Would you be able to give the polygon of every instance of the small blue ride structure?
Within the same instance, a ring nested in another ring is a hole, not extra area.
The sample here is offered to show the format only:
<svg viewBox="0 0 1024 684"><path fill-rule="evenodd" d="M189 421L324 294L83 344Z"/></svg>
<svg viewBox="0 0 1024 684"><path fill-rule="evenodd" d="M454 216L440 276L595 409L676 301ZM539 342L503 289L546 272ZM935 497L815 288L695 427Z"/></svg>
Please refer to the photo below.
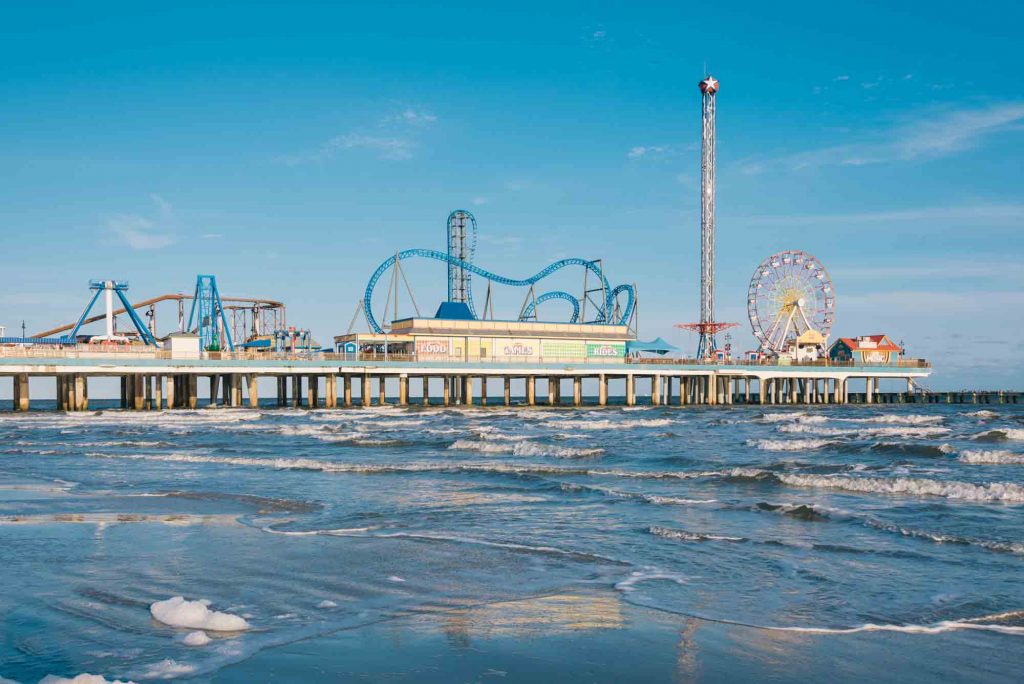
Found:
<svg viewBox="0 0 1024 684"><path fill-rule="evenodd" d="M116 296L120 301L144 344L158 346L153 335L138 315L124 294L129 289L128 281L106 280L91 280L89 286L94 292L88 304L71 332L60 338L62 344L75 344L79 332L102 293L106 293L106 311L107 327L106 334L101 336L94 336L93 339L115 339L113 328L113 297Z"/></svg>
<svg viewBox="0 0 1024 684"><path fill-rule="evenodd" d="M569 322L598 323L628 325L632 317L636 302L636 294L633 285L625 284L612 288L605 277L599 261L580 258L567 258L556 261L532 276L522 279L508 278L483 269L472 262L475 251L477 229L475 217L467 210L454 210L448 217L448 253L426 249L412 249L401 251L382 262L370 277L363 297L363 312L372 331L379 334L384 331L372 312L372 296L377 283L389 268L399 268L398 262L412 258L424 258L444 262L448 265L448 302L456 305L442 308L438 311L454 311L456 307L469 313L472 318L477 318L472 295L471 274L479 275L491 283L519 287L531 287L540 281L565 267L580 266L595 277L599 286L593 291L602 293L593 321L580 321L581 300L565 291L552 291L541 294L523 306L518 320L525 320L535 315L537 304L554 299L569 301L573 308L573 314ZM621 294L628 296L624 307L617 307L618 299Z"/></svg>
<svg viewBox="0 0 1024 684"><path fill-rule="evenodd" d="M227 320L218 290L215 275L198 275L191 309L188 321L187 329L196 333L200 339L200 348L205 351L220 351L224 349L234 351L234 345L231 337L230 326Z"/></svg>

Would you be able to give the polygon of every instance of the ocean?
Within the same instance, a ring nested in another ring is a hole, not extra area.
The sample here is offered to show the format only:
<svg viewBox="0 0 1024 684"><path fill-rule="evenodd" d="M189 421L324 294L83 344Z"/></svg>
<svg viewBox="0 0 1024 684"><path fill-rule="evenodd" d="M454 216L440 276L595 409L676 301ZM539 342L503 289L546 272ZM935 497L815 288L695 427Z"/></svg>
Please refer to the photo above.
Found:
<svg viewBox="0 0 1024 684"><path fill-rule="evenodd" d="M741 681L1019 681L1024 667L1024 406L907 406L540 408L207 409L168 412L0 413L0 678L25 683L91 673L107 680L508 682Z"/></svg>

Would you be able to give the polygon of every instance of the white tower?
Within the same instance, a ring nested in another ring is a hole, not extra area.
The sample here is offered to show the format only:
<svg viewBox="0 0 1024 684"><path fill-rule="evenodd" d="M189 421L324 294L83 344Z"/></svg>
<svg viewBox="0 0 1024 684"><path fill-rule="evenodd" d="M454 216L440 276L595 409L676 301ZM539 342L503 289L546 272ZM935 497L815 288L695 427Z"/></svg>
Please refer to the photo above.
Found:
<svg viewBox="0 0 1024 684"><path fill-rule="evenodd" d="M699 85L702 95L702 146L701 169L701 297L699 338L697 358L702 359L716 348L715 299L715 208L716 143L715 126L716 95L719 88L719 81L709 74Z"/></svg>

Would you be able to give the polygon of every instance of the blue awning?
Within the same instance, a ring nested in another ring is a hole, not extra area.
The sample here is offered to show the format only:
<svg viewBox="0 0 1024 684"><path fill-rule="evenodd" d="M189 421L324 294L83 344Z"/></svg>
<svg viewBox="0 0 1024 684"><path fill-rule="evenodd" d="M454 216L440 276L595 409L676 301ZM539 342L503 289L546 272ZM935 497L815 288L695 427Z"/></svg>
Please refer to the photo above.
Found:
<svg viewBox="0 0 1024 684"><path fill-rule="evenodd" d="M626 354L630 353L649 352L663 355L668 353L677 352L682 352L679 348L665 341L660 336L654 340L646 342L637 340L626 342Z"/></svg>

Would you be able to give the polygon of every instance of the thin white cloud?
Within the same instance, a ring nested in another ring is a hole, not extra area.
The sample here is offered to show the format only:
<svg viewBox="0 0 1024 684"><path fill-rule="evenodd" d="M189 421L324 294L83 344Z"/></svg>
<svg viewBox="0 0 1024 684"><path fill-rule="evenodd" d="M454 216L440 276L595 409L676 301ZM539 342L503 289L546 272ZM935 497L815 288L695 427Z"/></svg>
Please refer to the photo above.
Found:
<svg viewBox="0 0 1024 684"><path fill-rule="evenodd" d="M107 230L120 242L135 250L150 250L163 248L174 243L173 236L159 228L150 220L140 215L131 214L112 217L107 223Z"/></svg>
<svg viewBox="0 0 1024 684"><path fill-rule="evenodd" d="M963 109L942 114L926 113L861 142L827 147L770 159L747 159L739 165L742 172L754 174L777 168L795 171L832 166L860 166L885 163L931 160L974 149L990 135L1011 129L1024 121L1024 101L992 105L984 108Z"/></svg>
<svg viewBox="0 0 1024 684"><path fill-rule="evenodd" d="M488 198L481 196L476 196L471 201L473 205L480 206L485 204L488 202Z"/></svg>
<svg viewBox="0 0 1024 684"><path fill-rule="evenodd" d="M627 157L631 159L638 159L665 154L670 150L669 146L661 145L654 145L650 146L633 146L627 153Z"/></svg>
<svg viewBox="0 0 1024 684"><path fill-rule="evenodd" d="M847 75L840 75L836 77L835 76L834 81L838 82L847 81L851 78Z"/></svg>
<svg viewBox="0 0 1024 684"><path fill-rule="evenodd" d="M201 235L201 239L220 239L224 237L224 233L206 233Z"/></svg>
<svg viewBox="0 0 1024 684"><path fill-rule="evenodd" d="M605 30L597 30L592 33L592 38L595 40L601 40L605 38L607 34Z"/></svg>
<svg viewBox="0 0 1024 684"><path fill-rule="evenodd" d="M437 116L429 112L408 107L396 114L388 115L381 120L381 124L395 124L393 123L407 124L415 126L424 126L432 124L437 121Z"/></svg>
<svg viewBox="0 0 1024 684"><path fill-rule="evenodd" d="M171 203L158 194L154 193L150 193L151 200L156 204L161 216L166 217L170 217L173 212L173 207Z"/></svg>
<svg viewBox="0 0 1024 684"><path fill-rule="evenodd" d="M334 158L341 151L362 149L375 152L380 158L390 160L405 160L411 158L415 144L410 140L399 137L377 136L355 133L350 133L336 136L323 144L318 151L305 157L295 157L285 160L293 164L305 161L320 161Z"/></svg>

